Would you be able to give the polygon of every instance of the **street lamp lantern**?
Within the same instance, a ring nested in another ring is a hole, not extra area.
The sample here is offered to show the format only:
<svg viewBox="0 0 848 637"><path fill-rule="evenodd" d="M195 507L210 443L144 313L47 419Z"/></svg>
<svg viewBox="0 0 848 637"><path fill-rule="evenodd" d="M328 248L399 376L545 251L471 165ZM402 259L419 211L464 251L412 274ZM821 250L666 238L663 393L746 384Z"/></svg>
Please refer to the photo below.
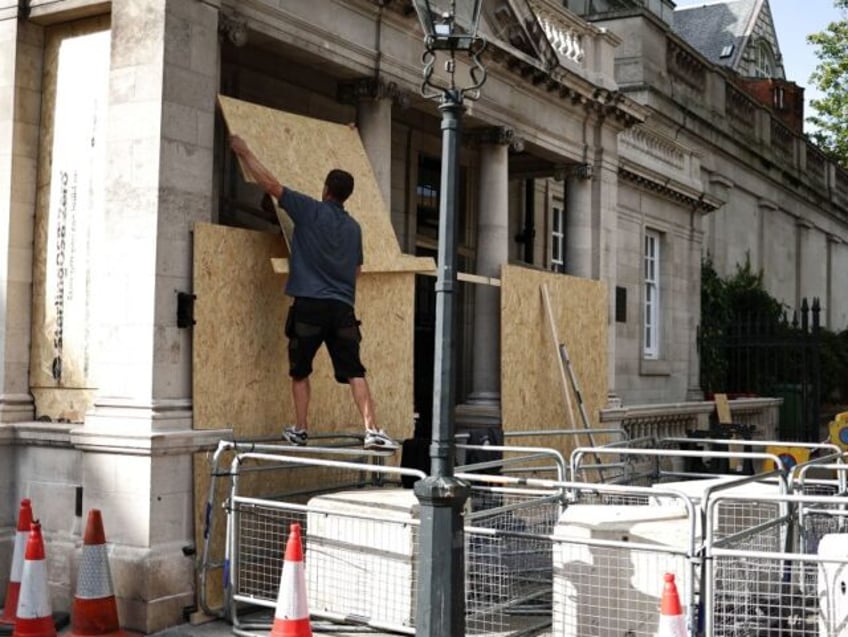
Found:
<svg viewBox="0 0 848 637"><path fill-rule="evenodd" d="M430 46L434 49L467 50L472 47L477 36L481 10L483 0L412 0L426 37L429 41Z"/></svg>
<svg viewBox="0 0 848 637"><path fill-rule="evenodd" d="M454 476L455 439L454 403L455 373L454 365L457 274L456 262L459 189L459 155L464 99L477 99L487 74L479 59L486 43L478 34L482 0L413 0L425 37L422 95L428 98L438 98L442 133L442 159L439 195L439 225L434 362L434 385L430 475L415 484L415 493L420 502L419 565L416 622L416 637L461 637L465 634L463 509L469 493L468 485ZM470 85L461 87L456 84L457 52L465 53L469 59ZM446 84L433 78L438 51L446 52L445 70L450 79Z"/></svg>

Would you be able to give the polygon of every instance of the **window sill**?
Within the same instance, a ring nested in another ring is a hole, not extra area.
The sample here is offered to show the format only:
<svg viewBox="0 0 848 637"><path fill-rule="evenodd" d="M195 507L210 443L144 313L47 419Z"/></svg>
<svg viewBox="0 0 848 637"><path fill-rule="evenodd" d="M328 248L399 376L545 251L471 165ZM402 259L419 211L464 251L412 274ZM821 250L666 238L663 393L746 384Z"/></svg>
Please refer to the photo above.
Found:
<svg viewBox="0 0 848 637"><path fill-rule="evenodd" d="M642 358L640 361L640 375L647 376L667 376L671 375L671 366L669 361L660 359L648 359Z"/></svg>

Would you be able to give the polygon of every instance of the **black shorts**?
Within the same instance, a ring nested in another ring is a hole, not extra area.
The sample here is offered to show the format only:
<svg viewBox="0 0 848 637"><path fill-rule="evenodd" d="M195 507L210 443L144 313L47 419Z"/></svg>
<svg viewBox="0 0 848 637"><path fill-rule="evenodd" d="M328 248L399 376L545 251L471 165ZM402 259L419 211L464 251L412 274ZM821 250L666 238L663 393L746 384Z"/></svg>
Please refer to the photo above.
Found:
<svg viewBox="0 0 848 637"><path fill-rule="evenodd" d="M366 370L360 361L360 348L361 334L358 321L351 306L341 301L305 298L296 298L290 308L286 322L285 333L288 338L289 375L297 380L307 378L313 370L312 365L314 357L322 343L326 343L333 366L336 380L340 383L348 383L350 378L364 377Z"/></svg>

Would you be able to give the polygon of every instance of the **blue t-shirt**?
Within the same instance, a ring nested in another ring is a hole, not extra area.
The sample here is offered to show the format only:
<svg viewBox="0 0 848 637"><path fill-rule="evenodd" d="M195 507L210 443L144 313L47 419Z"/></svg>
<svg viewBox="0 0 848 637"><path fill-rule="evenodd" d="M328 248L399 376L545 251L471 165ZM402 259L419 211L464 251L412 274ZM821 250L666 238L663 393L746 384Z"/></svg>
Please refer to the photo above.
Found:
<svg viewBox="0 0 848 637"><path fill-rule="evenodd" d="M361 228L356 220L347 213L341 205L333 201L321 201L285 187L279 202L294 223L290 261L290 272L285 292L290 296L320 299L335 299L354 306L357 267L363 264Z"/></svg>

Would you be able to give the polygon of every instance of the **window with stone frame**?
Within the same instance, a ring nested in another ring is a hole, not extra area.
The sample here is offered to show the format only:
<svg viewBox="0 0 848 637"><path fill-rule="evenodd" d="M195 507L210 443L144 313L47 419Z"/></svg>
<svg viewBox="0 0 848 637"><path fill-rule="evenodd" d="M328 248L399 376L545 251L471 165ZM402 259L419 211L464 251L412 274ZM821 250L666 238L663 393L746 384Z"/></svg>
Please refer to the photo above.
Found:
<svg viewBox="0 0 848 637"><path fill-rule="evenodd" d="M558 203L551 206L550 259L550 270L561 273L565 273L565 251L566 247L565 238L565 211L562 203Z"/></svg>
<svg viewBox="0 0 848 637"><path fill-rule="evenodd" d="M656 359L660 358L661 302L660 296L661 292L661 235L658 231L647 229L644 236L643 272L644 276L643 297L643 357L647 359Z"/></svg>

